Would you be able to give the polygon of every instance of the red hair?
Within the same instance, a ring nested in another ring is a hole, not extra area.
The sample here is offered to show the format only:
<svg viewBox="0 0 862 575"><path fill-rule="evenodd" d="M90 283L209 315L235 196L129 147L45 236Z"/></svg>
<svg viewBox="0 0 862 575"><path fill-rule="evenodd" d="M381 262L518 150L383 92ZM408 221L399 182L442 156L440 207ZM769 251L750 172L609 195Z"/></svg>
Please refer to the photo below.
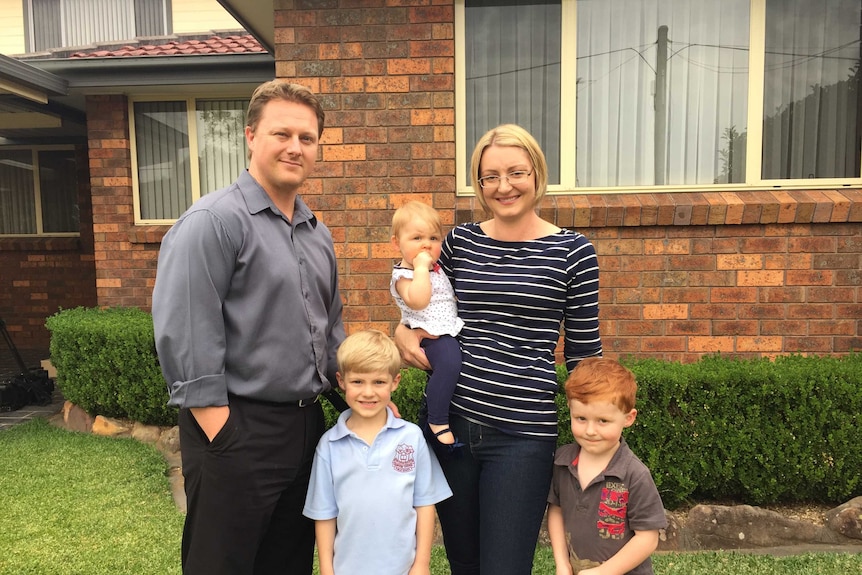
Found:
<svg viewBox="0 0 862 575"><path fill-rule="evenodd" d="M565 392L568 401L576 400L585 404L598 401L607 401L619 407L622 412L626 413L634 409L636 397L637 385L634 374L615 360L596 357L584 358L569 375L565 384Z"/></svg>

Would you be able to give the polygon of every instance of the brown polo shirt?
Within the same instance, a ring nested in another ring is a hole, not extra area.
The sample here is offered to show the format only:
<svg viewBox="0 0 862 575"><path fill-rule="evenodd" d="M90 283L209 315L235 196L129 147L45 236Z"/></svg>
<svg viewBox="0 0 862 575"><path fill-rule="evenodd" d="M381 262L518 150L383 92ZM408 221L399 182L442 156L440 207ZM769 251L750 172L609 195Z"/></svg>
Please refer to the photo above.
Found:
<svg viewBox="0 0 862 575"><path fill-rule="evenodd" d="M547 502L561 507L566 531L570 539L571 549L581 559L604 562L618 552L634 535L634 531L657 530L667 526L663 504L649 470L628 447L625 440L621 438L621 444L605 471L594 478L585 491L581 489L577 474L577 460L581 447L575 443L559 447L555 453L553 479ZM628 574L635 575L653 575L652 562L648 559Z"/></svg>

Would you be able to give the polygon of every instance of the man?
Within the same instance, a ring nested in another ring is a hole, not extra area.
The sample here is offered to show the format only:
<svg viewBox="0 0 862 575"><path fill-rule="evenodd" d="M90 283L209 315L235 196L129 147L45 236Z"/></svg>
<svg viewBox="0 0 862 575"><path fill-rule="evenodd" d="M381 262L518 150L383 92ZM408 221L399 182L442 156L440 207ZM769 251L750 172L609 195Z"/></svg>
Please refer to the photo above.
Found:
<svg viewBox="0 0 862 575"><path fill-rule="evenodd" d="M297 194L315 165L325 115L316 97L305 87L276 80L259 85L250 101L245 132L249 150L249 167L232 185L204 196L182 215L162 241L152 307L158 355L170 394L170 403L179 407L180 440L188 510L183 534L182 561L185 574L311 574L315 526L302 513L315 448L325 426L318 397L335 383L337 347L344 337L333 244L329 230L317 219Z"/></svg>

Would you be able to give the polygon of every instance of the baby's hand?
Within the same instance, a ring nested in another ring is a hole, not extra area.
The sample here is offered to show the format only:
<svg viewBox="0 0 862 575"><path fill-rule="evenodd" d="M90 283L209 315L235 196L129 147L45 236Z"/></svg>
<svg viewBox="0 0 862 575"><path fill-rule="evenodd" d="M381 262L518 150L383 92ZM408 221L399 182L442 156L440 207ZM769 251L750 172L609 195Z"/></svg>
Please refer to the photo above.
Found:
<svg viewBox="0 0 862 575"><path fill-rule="evenodd" d="M413 268L416 269L422 268L426 269L430 269L433 267L434 261L430 253L426 251L418 252L413 261Z"/></svg>

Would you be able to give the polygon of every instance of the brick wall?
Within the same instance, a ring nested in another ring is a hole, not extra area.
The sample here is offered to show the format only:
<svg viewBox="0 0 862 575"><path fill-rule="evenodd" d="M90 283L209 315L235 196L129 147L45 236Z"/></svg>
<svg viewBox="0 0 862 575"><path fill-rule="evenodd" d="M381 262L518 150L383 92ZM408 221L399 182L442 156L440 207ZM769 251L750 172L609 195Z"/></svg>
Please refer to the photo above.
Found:
<svg viewBox="0 0 862 575"><path fill-rule="evenodd" d="M800 352L837 354L862 347L862 196L857 190L795 192L771 191L662 194L554 196L542 204L542 215L559 225L583 231L596 245L601 271L601 327L608 356L631 354L689 361L712 351L747 356ZM454 93L454 10L451 1L411 2L276 1L276 75L308 85L322 97L328 112L322 163L303 196L334 232L349 331L367 326L390 330L399 316L388 294L389 271L396 254L388 242L391 211L407 199L423 200L441 210L445 224L484 219L471 198L455 198Z"/></svg>
<svg viewBox="0 0 862 575"><path fill-rule="evenodd" d="M45 319L59 310L83 306L93 306L96 302L94 286L95 279L91 222L91 213L86 149L82 146L76 149L78 168L78 204L81 227L80 238L0 238L0 316L7 324L7 328L15 345L28 362L45 358L50 342L50 334L44 326ZM0 362L9 360L10 355L4 342L0 342Z"/></svg>
<svg viewBox="0 0 862 575"><path fill-rule="evenodd" d="M124 96L113 95L109 96L92 96L87 98L87 120L89 144L89 160L93 210L93 226L97 301L103 307L119 306L140 307L148 310L151 304L151 294L154 284L159 242L167 226L135 226L129 133L128 102Z"/></svg>
<svg viewBox="0 0 862 575"><path fill-rule="evenodd" d="M631 354L689 361L711 352L748 356L790 353L844 353L862 346L862 192L844 189L836 191L777 191L553 196L545 199L540 211L549 221L584 232L597 247L601 271L600 318L605 347L610 357ZM391 331L400 316L388 293L390 272L396 253L388 241L391 212L409 198L427 202L441 211L445 225L484 219L474 200L455 196L454 91L454 28L451 2L427 6L384 6L383 2L292 2L276 0L277 76L306 84L321 96L328 113L320 161L302 196L331 229L335 240L348 332L369 326ZM158 246L166 226L134 226L126 99L120 96L89 97L88 109L98 305L135 305L149 310Z"/></svg>

